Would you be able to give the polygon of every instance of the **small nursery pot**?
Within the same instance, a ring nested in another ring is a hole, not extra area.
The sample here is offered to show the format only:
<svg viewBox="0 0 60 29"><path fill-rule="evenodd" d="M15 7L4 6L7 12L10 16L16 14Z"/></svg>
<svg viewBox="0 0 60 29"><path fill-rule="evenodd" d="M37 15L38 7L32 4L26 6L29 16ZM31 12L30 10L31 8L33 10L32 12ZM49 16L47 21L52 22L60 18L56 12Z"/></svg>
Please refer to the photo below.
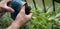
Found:
<svg viewBox="0 0 60 29"><path fill-rule="evenodd" d="M21 0L13 0L11 4L11 6L15 11L16 12L12 13L11 14L12 19L15 19L21 8L25 3L26 5L26 2Z"/></svg>
<svg viewBox="0 0 60 29"><path fill-rule="evenodd" d="M11 4L11 7L16 11L13 13L11 13L11 16L14 21L16 17L20 10L23 5L25 5L25 13L28 14L29 14L29 12L31 9L31 7L27 5L27 3L23 0L13 0Z"/></svg>

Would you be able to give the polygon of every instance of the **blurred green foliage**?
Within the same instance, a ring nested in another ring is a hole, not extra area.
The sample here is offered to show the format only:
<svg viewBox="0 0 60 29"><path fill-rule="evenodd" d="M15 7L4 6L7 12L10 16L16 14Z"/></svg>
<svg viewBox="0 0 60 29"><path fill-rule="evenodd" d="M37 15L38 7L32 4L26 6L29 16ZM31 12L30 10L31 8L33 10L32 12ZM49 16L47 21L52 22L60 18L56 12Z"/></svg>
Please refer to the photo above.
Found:
<svg viewBox="0 0 60 29"><path fill-rule="evenodd" d="M48 3L46 2L46 9L47 9L47 12L46 13L43 11L43 7L39 7L37 6L38 9L36 11L33 5L30 5L32 7L33 16L32 19L23 27L21 29L60 29L60 4L55 2L56 3L56 11L54 13L52 5L47 5L50 4L49 2ZM9 12L4 14L0 19L0 29L4 29L7 28L12 23L13 20L12 19ZM36 3L42 6L42 4ZM49 7L47 8L47 7ZM38 0L37 0L38 1ZM47 1L47 0L46 1ZM49 8L49 9L48 9Z"/></svg>
<svg viewBox="0 0 60 29"><path fill-rule="evenodd" d="M56 14L52 9L51 7L50 10L48 10L45 14L43 11L37 10L33 10L33 16L30 22L26 24L26 26L21 29L60 29L60 13L58 13ZM60 11L59 10L59 12L60 12Z"/></svg>

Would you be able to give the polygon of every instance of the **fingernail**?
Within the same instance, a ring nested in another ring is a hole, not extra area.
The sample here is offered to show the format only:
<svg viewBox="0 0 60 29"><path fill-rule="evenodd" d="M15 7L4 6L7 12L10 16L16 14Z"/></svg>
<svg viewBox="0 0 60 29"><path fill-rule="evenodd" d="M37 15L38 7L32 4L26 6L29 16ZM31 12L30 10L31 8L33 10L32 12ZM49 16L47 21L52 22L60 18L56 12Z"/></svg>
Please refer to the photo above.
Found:
<svg viewBox="0 0 60 29"><path fill-rule="evenodd" d="M12 10L12 13L16 12L14 11L16 10Z"/></svg>

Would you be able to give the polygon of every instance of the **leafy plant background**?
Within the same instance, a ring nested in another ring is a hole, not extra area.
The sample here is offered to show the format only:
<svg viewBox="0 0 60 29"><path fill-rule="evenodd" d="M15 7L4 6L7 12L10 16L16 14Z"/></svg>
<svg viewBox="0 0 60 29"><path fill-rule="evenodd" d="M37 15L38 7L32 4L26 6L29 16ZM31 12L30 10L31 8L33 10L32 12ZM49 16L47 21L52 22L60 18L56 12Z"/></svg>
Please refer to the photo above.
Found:
<svg viewBox="0 0 60 29"><path fill-rule="evenodd" d="M23 27L20 29L60 29L60 4L56 2L55 3L55 7L56 11L54 13L53 9L52 0L45 0L45 3L47 12L46 13L42 10L44 10L42 2L42 0L34 0L36 1L37 9L38 7L37 11L34 7L34 5L32 1L33 0L27 0L27 3L31 6L33 14L33 16L31 20ZM0 19L0 29L6 29L13 21L11 17L9 12L5 13Z"/></svg>

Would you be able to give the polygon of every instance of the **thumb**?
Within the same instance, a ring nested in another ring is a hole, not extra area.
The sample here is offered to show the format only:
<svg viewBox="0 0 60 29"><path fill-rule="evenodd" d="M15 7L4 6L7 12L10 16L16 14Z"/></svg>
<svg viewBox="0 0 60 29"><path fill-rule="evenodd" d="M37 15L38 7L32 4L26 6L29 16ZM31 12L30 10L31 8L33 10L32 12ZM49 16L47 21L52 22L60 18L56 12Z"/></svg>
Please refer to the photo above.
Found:
<svg viewBox="0 0 60 29"><path fill-rule="evenodd" d="M28 14L30 15L26 15L26 17L30 19L31 18L33 13Z"/></svg>

